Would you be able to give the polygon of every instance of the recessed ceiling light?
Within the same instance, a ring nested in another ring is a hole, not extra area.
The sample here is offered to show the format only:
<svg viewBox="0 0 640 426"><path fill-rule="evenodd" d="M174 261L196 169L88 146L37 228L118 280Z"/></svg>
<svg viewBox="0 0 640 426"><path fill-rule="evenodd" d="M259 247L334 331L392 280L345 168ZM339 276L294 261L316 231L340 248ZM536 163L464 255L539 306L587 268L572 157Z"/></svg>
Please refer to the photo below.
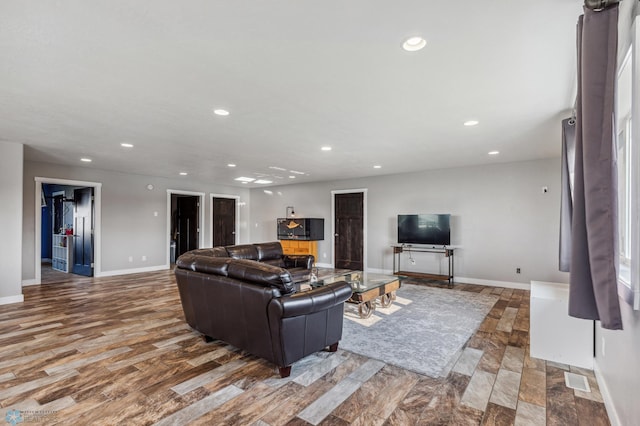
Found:
<svg viewBox="0 0 640 426"><path fill-rule="evenodd" d="M273 181L263 179L259 179L254 182L254 183L259 184L271 184L272 182Z"/></svg>
<svg viewBox="0 0 640 426"><path fill-rule="evenodd" d="M247 177L239 177L234 179L237 181L244 182L252 182L256 179L248 177Z"/></svg>
<svg viewBox="0 0 640 426"><path fill-rule="evenodd" d="M379 165L374 165L373 168L375 169L379 169L383 166Z"/></svg>
<svg viewBox="0 0 640 426"><path fill-rule="evenodd" d="M426 46L426 40L421 37L415 36L416 37L411 37L405 40L402 46L404 50L409 51L416 51L420 50Z"/></svg>
<svg viewBox="0 0 640 426"><path fill-rule="evenodd" d="M127 148L133 148L134 146L133 144L127 143L121 143L121 146Z"/></svg>
<svg viewBox="0 0 640 426"><path fill-rule="evenodd" d="M289 175L291 176L287 176L291 179L295 179L297 177L293 175Z"/></svg>
<svg viewBox="0 0 640 426"><path fill-rule="evenodd" d="M328 146L325 146L321 147L321 150L324 151L331 151L332 149L332 147Z"/></svg>
<svg viewBox="0 0 640 426"><path fill-rule="evenodd" d="M244 184L248 184L248 182L244 181L240 183Z"/></svg>
<svg viewBox="0 0 640 426"><path fill-rule="evenodd" d="M479 121L475 120L469 120L465 122L462 124L465 126L474 126L479 124Z"/></svg>
<svg viewBox="0 0 640 426"><path fill-rule="evenodd" d="M269 166L268 168L273 170L284 171L287 169L275 166Z"/></svg>
<svg viewBox="0 0 640 426"><path fill-rule="evenodd" d="M488 152L489 155L498 155L499 153L499 151L494 151L496 150Z"/></svg>
<svg viewBox="0 0 640 426"><path fill-rule="evenodd" d="M227 166L232 168L237 166L235 165L237 164L230 163L228 164L227 165Z"/></svg>
<svg viewBox="0 0 640 426"><path fill-rule="evenodd" d="M214 112L214 114L221 116L228 116L230 114L229 111L228 111L224 109L216 109L212 112Z"/></svg>
<svg viewBox="0 0 640 426"><path fill-rule="evenodd" d="M88 158L81 158L80 160L83 162L92 162L92 159Z"/></svg>
<svg viewBox="0 0 640 426"><path fill-rule="evenodd" d="M290 173L299 175L303 175L306 173L299 171L293 170L289 170Z"/></svg>
<svg viewBox="0 0 640 426"><path fill-rule="evenodd" d="M268 195L272 195L274 193L270 190L264 190L263 192Z"/></svg>
<svg viewBox="0 0 640 426"><path fill-rule="evenodd" d="M179 175L183 176L187 176L189 174L186 172L179 172Z"/></svg>

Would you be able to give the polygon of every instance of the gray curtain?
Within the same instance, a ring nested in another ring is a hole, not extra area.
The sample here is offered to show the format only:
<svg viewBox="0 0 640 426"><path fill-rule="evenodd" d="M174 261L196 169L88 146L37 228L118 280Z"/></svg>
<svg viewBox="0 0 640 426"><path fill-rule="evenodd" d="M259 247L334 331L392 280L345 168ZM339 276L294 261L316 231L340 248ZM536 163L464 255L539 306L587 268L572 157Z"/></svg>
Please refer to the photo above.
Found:
<svg viewBox="0 0 640 426"><path fill-rule="evenodd" d="M570 272L571 252L571 228L573 205L573 181L575 157L575 135L576 123L575 118L562 120L562 164L561 187L561 204L559 258L559 270L565 272Z"/></svg>
<svg viewBox="0 0 640 426"><path fill-rule="evenodd" d="M598 12L587 9L578 22L578 89L576 121L575 169L572 226L572 246L570 270L569 315L580 318L599 320L604 329L622 329L622 323L617 288L617 194L613 112L616 69L618 5Z"/></svg>

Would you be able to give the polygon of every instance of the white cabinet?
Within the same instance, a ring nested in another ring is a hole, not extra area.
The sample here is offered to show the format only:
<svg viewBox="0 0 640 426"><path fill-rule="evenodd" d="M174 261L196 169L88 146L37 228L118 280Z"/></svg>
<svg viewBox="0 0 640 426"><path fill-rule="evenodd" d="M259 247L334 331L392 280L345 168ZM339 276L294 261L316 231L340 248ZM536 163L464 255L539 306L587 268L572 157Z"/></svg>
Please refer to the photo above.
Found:
<svg viewBox="0 0 640 426"><path fill-rule="evenodd" d="M73 238L71 235L53 234L52 241L52 268L59 271L66 272L70 272L72 264L72 246Z"/></svg>
<svg viewBox="0 0 640 426"><path fill-rule="evenodd" d="M530 357L538 358L593 370L594 324L592 320L577 319L568 315L569 284L565 284L535 281L531 281L530 320Z"/></svg>

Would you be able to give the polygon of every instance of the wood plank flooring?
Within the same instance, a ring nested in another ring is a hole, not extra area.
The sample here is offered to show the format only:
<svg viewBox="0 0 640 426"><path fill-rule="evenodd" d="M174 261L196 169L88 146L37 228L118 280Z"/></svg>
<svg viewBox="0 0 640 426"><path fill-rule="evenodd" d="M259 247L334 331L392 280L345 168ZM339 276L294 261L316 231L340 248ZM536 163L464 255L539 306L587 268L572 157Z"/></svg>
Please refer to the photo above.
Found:
<svg viewBox="0 0 640 426"><path fill-rule="evenodd" d="M450 374L444 379L435 379L342 350L335 353L322 352L309 357L294 366L291 377L280 380L276 366L220 342L206 343L185 324L172 271L93 279L43 269L43 279L53 283L24 288L25 302L0 306L0 395L1 415L20 415L24 423L94 425L253 425L257 426L304 425L609 425L609 421L593 373L529 357L529 291L459 284L450 290L498 295L499 299L471 339ZM563 372L568 369L588 377L593 392L581 393L565 387Z"/></svg>

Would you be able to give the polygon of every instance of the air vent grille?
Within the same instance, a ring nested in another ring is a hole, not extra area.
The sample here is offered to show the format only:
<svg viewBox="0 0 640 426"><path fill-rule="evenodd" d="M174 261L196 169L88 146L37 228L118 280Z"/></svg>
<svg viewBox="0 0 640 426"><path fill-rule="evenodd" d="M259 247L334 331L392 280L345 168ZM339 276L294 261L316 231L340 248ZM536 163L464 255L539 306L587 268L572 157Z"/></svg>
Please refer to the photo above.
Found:
<svg viewBox="0 0 640 426"><path fill-rule="evenodd" d="M568 372L564 372L565 379L565 383L567 387L584 392L591 392L589 384L586 376Z"/></svg>

